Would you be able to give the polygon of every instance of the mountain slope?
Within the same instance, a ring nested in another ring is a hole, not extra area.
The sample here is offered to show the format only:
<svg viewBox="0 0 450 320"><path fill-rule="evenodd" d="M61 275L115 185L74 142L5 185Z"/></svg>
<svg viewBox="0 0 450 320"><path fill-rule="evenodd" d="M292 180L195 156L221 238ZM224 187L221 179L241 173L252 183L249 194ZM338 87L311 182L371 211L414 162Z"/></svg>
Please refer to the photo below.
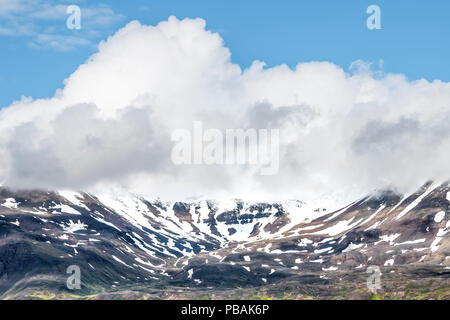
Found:
<svg viewBox="0 0 450 320"><path fill-rule="evenodd" d="M411 195L400 195L390 191L380 192L356 201L342 208L305 203L299 200L276 203L250 203L242 200L179 202L172 203L146 199L131 194L111 195L95 195L82 192L12 191L5 188L0 188L0 294L4 297L23 297L43 288L52 292L72 292L66 288L66 270L69 265L79 265L82 275L82 288L76 292L80 295L105 293L123 290L141 291L156 290L158 295L165 295L161 288L178 288L181 292L206 289L223 290L243 287L260 288L290 282L303 284L302 290L311 285L313 289L326 285L335 278L355 273L361 276L370 265L380 266L391 273L400 272L395 268L426 268L432 272L433 277L448 284L450 263L450 188L448 183L439 184L430 182ZM414 271L408 273L414 281Z"/></svg>

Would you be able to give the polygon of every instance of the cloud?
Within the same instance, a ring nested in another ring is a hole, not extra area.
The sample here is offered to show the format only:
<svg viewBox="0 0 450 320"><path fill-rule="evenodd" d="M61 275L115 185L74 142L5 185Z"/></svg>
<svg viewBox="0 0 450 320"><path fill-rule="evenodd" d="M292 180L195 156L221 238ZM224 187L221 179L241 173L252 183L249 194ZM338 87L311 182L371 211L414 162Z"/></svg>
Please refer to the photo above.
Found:
<svg viewBox="0 0 450 320"><path fill-rule="evenodd" d="M91 44L90 40L81 37L71 36L67 36L47 34L38 34L33 40L29 42L29 46L38 49L54 49L58 51L68 51L72 50L77 47L86 46Z"/></svg>
<svg viewBox="0 0 450 320"><path fill-rule="evenodd" d="M125 109L116 117L109 119L104 119L97 117L99 110L94 104L78 104L65 109L49 123L52 133L48 135L43 135L39 128L32 122L23 123L15 128L8 146L10 161L13 165L8 172L8 184L12 187L43 188L58 188L72 186L79 188L87 188L93 181L105 179L113 181L140 170L148 172L158 172L164 169L164 161L169 151L170 135L155 131L148 115L149 110L130 107Z"/></svg>
<svg viewBox="0 0 450 320"><path fill-rule="evenodd" d="M33 2L30 0L2 0L2 2L0 2L0 16L8 16L8 15L22 12L26 11L30 11L33 6Z"/></svg>
<svg viewBox="0 0 450 320"><path fill-rule="evenodd" d="M266 68L263 62L255 61L250 68L243 70L231 61L231 54L220 36L207 30L203 19L179 20L172 17L156 26L146 26L134 21L100 44L99 51L65 80L65 87L51 99L39 100L25 98L0 111L0 178L3 184L21 188L60 188L94 190L116 185L144 194L177 199L198 196L212 198L224 196L282 199L290 198L305 199L338 191L352 197L370 192L375 188L394 187L407 192L429 179L445 180L450 177L450 84L440 81L408 81L403 75L383 73L360 61L354 64L350 73L330 62L315 62L299 63L293 70L285 65ZM179 129L192 129L194 121L202 121L204 128L230 129L247 128L280 130L280 169L277 175L262 176L250 166L226 165L173 165L170 155L174 143L170 138L173 131Z"/></svg>
<svg viewBox="0 0 450 320"><path fill-rule="evenodd" d="M19 37L25 37L29 38L28 44L33 48L66 51L75 49L80 47L93 46L98 37L102 35L105 31L114 26L124 18L124 16L116 13L108 6L104 4L89 4L82 2L72 1L14 0L3 0L0 5L0 36ZM66 26L66 20L69 16L66 11L67 7L75 3L80 6L82 27L80 30L69 30Z"/></svg>

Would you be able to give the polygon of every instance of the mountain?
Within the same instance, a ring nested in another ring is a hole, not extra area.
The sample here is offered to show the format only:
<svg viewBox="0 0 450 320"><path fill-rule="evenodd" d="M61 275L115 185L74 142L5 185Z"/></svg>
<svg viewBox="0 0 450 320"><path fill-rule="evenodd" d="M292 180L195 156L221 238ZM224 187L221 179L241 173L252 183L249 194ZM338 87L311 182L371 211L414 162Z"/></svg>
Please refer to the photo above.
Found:
<svg viewBox="0 0 450 320"><path fill-rule="evenodd" d="M161 299L196 298L348 298L352 299L376 297L417 298L450 298L450 184L429 182L414 193L403 195L389 190L378 192L337 208L339 202L324 198L310 204L297 200L274 203L249 202L239 199L224 201L203 200L188 202L167 202L149 199L126 193L120 195L62 191L15 191L0 187L0 295L2 299L45 298L138 298ZM81 274L81 290L71 290L66 286L67 268L72 265L80 266ZM378 266L381 270L381 289L374 292L366 287L369 266Z"/></svg>

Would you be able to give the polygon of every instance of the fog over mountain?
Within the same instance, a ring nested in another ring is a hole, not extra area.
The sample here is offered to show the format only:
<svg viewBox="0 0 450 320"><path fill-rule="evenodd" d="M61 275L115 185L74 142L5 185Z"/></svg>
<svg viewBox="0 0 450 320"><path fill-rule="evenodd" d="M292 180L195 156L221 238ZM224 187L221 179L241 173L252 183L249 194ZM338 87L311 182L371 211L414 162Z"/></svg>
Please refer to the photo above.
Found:
<svg viewBox="0 0 450 320"><path fill-rule="evenodd" d="M0 184L15 188L97 190L112 186L144 194L170 199L234 197L289 199L306 199L339 191L353 199L380 188L391 187L403 192L411 192L429 180L444 181L450 177L450 84L442 81L409 81L403 75L374 70L369 63L356 61L348 71L330 62L301 62L293 70L285 65L266 67L262 61L256 61L245 71L232 62L232 56L220 35L209 31L203 19L179 19L172 17L156 26L145 26L134 20L99 45L98 53L92 56L64 81L64 88L57 91L52 98L35 100L25 97L0 111ZM279 129L280 168L278 174L266 176L247 166L193 165L173 165L170 156L173 145L170 134L177 129L192 129L194 121L202 121L204 128L231 129L240 128Z"/></svg>

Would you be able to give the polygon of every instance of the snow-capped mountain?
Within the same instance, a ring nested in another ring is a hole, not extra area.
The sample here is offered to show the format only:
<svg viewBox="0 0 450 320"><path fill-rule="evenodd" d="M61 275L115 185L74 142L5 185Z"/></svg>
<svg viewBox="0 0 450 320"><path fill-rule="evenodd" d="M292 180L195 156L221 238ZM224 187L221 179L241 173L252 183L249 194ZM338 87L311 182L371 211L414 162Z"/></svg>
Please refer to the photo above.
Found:
<svg viewBox="0 0 450 320"><path fill-rule="evenodd" d="M324 281L334 275L362 271L373 265L391 269L403 266L432 266L448 275L450 264L450 187L448 183L429 182L413 194L400 195L391 191L379 192L339 207L334 207L336 202L308 203L297 200L274 203L255 203L237 199L224 201L163 202L129 194L113 195L97 195L81 192L53 191L12 191L5 188L0 188L0 294L4 297L27 294L43 287L53 291L65 291L66 268L70 265L78 265L82 271L82 292L86 294L140 287L144 292L149 288L210 288L261 287L313 274L317 281Z"/></svg>

